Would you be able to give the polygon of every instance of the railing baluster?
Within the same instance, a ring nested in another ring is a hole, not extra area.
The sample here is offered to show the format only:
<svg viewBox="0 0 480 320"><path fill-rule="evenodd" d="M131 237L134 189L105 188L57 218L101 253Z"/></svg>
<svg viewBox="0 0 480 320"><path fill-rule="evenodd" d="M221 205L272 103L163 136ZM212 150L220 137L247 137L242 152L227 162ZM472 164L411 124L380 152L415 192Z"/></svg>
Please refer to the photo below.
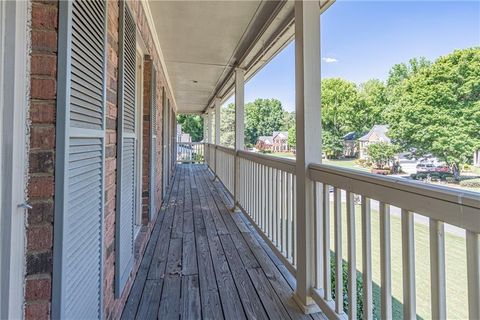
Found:
<svg viewBox="0 0 480 320"><path fill-rule="evenodd" d="M323 231L323 264L324 298L325 300L330 301L331 299L331 286L330 249L330 188L327 184L323 184L323 201L322 205Z"/></svg>
<svg viewBox="0 0 480 320"><path fill-rule="evenodd" d="M293 186L292 199L292 257L293 265L296 265L297 259L297 249L296 245L297 237L297 229L296 224L297 224L296 203L296 176L292 175Z"/></svg>
<svg viewBox="0 0 480 320"><path fill-rule="evenodd" d="M272 168L268 167L267 172L267 182L268 182L266 198L267 196L267 235L271 240L272 238L272 203L271 199L272 193Z"/></svg>
<svg viewBox="0 0 480 320"><path fill-rule="evenodd" d="M334 232L335 262L335 310L337 314L343 314L343 272L342 249L342 230L341 207L341 189L334 188Z"/></svg>
<svg viewBox="0 0 480 320"><path fill-rule="evenodd" d="M370 199L364 196L361 197L362 205L362 252L362 262L363 266L362 270L363 286L363 313L362 318L368 320L373 318L372 282L372 275L371 252L371 212Z"/></svg>
<svg viewBox="0 0 480 320"><path fill-rule="evenodd" d="M381 269L381 305L382 319L392 319L392 305L391 282L391 242L390 219L390 206L382 202L379 203L380 217L380 247Z"/></svg>
<svg viewBox="0 0 480 320"><path fill-rule="evenodd" d="M480 319L480 235L469 231L467 231L466 234L467 263L468 291L468 299L469 319Z"/></svg>
<svg viewBox="0 0 480 320"><path fill-rule="evenodd" d="M292 182L291 175L289 172L287 175L287 257L288 259L292 259L292 188Z"/></svg>
<svg viewBox="0 0 480 320"><path fill-rule="evenodd" d="M413 213L403 208L401 213L402 219L402 250L403 272L403 313L404 319L416 319L416 307L415 284L415 261L414 238L414 228Z"/></svg>
<svg viewBox="0 0 480 320"><path fill-rule="evenodd" d="M355 219L355 212L354 195L350 192L346 192L347 225L348 258L348 315L349 319L357 319L357 286L356 257L356 242Z"/></svg>
<svg viewBox="0 0 480 320"><path fill-rule="evenodd" d="M286 241L287 236L286 227L286 209L287 205L286 188L287 183L286 182L286 172L281 172L281 251L286 257L286 252L287 248Z"/></svg>
<svg viewBox="0 0 480 320"><path fill-rule="evenodd" d="M431 305L432 319L446 319L446 290L445 267L445 260L444 223L430 218L429 225L430 233L430 256L431 290Z"/></svg>
<svg viewBox="0 0 480 320"><path fill-rule="evenodd" d="M274 171L276 172L275 177L275 210L274 208L275 216L274 220L275 224L275 245L278 249L279 248L280 228L280 221L279 217L280 213L280 174L281 170L277 169Z"/></svg>
<svg viewBox="0 0 480 320"><path fill-rule="evenodd" d="M277 210L276 206L277 202L277 171L274 167L272 170L272 188L273 186L272 195L272 240L273 244L277 245L277 227L276 229L277 223Z"/></svg>
<svg viewBox="0 0 480 320"><path fill-rule="evenodd" d="M323 194L323 186L318 182L314 181L314 193L315 197L314 212L314 241L315 245L314 249L315 257L314 262L315 260L315 288L324 288L323 281L323 240L322 236L323 228L323 216L322 218L323 210L323 203L324 199Z"/></svg>

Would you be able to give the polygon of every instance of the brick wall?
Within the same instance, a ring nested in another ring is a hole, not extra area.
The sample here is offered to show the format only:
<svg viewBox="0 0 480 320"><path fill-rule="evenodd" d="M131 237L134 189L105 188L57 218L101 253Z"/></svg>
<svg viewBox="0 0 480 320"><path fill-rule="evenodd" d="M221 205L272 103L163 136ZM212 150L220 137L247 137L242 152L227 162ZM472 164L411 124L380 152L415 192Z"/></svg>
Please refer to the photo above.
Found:
<svg viewBox="0 0 480 320"><path fill-rule="evenodd" d="M29 173L28 193L29 201L33 208L28 213L26 231L27 246L26 251L25 306L25 319L48 319L50 315L52 276L54 190L55 136L56 92L56 66L58 11L58 3L54 1L32 1L31 38L32 49L31 54L31 84L29 117L31 121L30 132Z"/></svg>
<svg viewBox="0 0 480 320"><path fill-rule="evenodd" d="M56 86L58 9L58 0L32 0L32 20L31 39L32 43L31 64L30 142L29 161L29 180L28 189L29 201L33 207L28 213L26 231L27 245L26 254L25 305L25 319L50 319L52 289L54 193ZM105 188L104 239L105 243L104 262L104 309L107 320L119 318L128 295L154 223L144 219L145 224L135 244L135 256L134 269L122 296L115 300L114 291L115 265L115 226L117 117L118 31L119 5L117 1L108 1L107 44L107 79ZM157 71L157 162L156 170L157 188L155 196L156 208L160 208L162 200L162 116L163 104L162 89L166 82L141 3L136 0L127 3L131 9L151 60L147 63L153 63ZM144 105L144 159L148 153L150 141L145 139L147 132L149 137L150 111L149 107L150 93L146 91L144 102L148 103L148 109ZM143 191L148 190L148 175L144 172ZM171 99L171 92L166 88L166 95ZM148 191L143 202L148 205ZM150 76L146 74L145 79L149 82ZM144 205L144 212L148 212L148 207ZM144 170L150 167L144 164Z"/></svg>

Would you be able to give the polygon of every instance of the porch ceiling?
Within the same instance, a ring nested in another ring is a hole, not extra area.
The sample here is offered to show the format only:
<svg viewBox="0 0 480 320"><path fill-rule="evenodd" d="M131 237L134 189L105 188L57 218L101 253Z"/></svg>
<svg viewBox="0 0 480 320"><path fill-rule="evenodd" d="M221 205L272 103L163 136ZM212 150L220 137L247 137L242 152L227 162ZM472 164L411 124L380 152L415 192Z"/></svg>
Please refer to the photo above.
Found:
<svg viewBox="0 0 480 320"><path fill-rule="evenodd" d="M150 0L149 5L170 80L177 107L179 113L200 113L210 106L216 96L225 99L233 92L233 75L234 67L239 66L246 69L246 80L251 77L293 38L293 2L289 1L254 0L250 1L160 1Z"/></svg>

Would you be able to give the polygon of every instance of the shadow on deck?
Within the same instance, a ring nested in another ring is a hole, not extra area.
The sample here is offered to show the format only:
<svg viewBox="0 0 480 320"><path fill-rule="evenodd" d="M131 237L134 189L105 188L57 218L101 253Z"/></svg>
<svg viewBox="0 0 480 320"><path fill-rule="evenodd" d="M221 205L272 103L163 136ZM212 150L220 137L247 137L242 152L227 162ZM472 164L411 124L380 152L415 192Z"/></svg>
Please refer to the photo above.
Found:
<svg viewBox="0 0 480 320"><path fill-rule="evenodd" d="M185 164L177 165L174 178L152 234L122 315L122 319L247 319L324 319L323 314L303 315L295 304L292 297L295 280L240 212L230 213L226 206L231 200L224 188L218 181L212 182L213 176L204 165Z"/></svg>

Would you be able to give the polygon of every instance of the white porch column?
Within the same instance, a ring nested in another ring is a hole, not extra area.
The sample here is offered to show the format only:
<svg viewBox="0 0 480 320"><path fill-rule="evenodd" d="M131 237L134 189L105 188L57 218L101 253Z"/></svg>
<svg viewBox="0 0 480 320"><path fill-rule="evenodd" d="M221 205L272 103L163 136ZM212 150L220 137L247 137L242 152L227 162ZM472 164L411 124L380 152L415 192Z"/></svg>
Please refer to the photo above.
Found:
<svg viewBox="0 0 480 320"><path fill-rule="evenodd" d="M220 145L220 123L221 119L220 114L220 99L218 98L216 98L214 104L215 102L215 143L216 145Z"/></svg>
<svg viewBox="0 0 480 320"><path fill-rule="evenodd" d="M212 111L210 110L208 111L207 112L207 136L206 140L208 143L212 143Z"/></svg>
<svg viewBox="0 0 480 320"><path fill-rule="evenodd" d="M235 72L235 151L244 150L244 116L245 112L244 107L244 82L245 70L236 67ZM240 198L240 178L239 180L240 171L239 160L235 152L234 163L234 199L235 203L234 207L238 202Z"/></svg>
<svg viewBox="0 0 480 320"><path fill-rule="evenodd" d="M297 185L296 196L297 224L296 228L297 252L297 285L294 299L306 314L319 311L318 307L311 298L311 289L314 285L314 185L308 175L308 165L313 162L318 164L321 160L321 127L320 58L320 18L319 1L295 1L295 71L296 93L296 171Z"/></svg>
<svg viewBox="0 0 480 320"><path fill-rule="evenodd" d="M235 150L244 150L244 113L245 115L244 106L244 80L245 70L236 67L235 72Z"/></svg>
<svg viewBox="0 0 480 320"><path fill-rule="evenodd" d="M207 140L207 126L208 118L208 114L206 112L201 115L202 116L203 126L203 140L206 144Z"/></svg>

